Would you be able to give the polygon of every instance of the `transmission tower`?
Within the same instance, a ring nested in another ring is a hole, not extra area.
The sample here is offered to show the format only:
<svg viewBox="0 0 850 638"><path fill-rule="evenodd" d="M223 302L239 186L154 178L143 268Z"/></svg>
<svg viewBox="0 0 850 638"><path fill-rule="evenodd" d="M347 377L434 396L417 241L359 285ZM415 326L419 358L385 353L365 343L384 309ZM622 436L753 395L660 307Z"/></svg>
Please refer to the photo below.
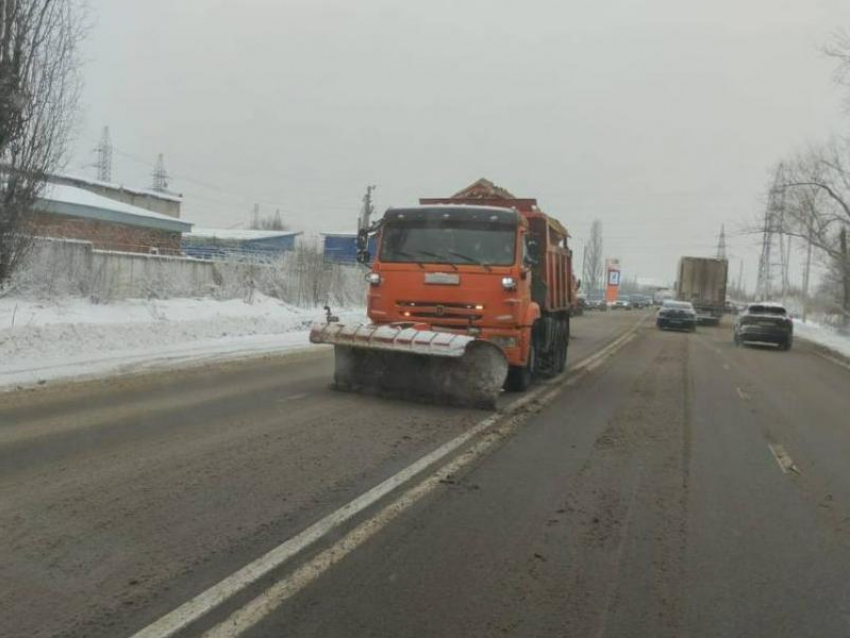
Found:
<svg viewBox="0 0 850 638"><path fill-rule="evenodd" d="M757 296L763 300L769 300L776 291L777 279L782 297L786 297L789 287L789 269L791 241L785 232L785 187L784 168L781 163L777 168L773 183L769 192L762 230L762 249L760 257L756 291Z"/></svg>
<svg viewBox="0 0 850 638"><path fill-rule="evenodd" d="M161 192L167 191L168 187L168 175L165 168L163 155L161 152L158 156L155 168L152 174L153 178L153 182L152 187L154 191Z"/></svg>
<svg viewBox="0 0 850 638"><path fill-rule="evenodd" d="M112 182L112 145L108 125L103 130L101 138L99 143L95 150L97 157L95 165L97 172L97 180L105 182Z"/></svg>
<svg viewBox="0 0 850 638"><path fill-rule="evenodd" d="M717 259L727 259L726 239L725 232L725 227L726 226L722 225L720 234L718 239L717 254Z"/></svg>

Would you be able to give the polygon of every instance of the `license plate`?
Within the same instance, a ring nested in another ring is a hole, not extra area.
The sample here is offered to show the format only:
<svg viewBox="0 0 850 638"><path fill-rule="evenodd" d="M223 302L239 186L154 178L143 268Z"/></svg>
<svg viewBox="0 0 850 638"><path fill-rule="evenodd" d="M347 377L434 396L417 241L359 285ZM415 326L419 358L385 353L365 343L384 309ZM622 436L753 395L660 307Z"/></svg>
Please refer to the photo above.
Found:
<svg viewBox="0 0 850 638"><path fill-rule="evenodd" d="M460 276L456 273L430 272L425 274L424 279L425 284L440 285L459 285L460 281Z"/></svg>

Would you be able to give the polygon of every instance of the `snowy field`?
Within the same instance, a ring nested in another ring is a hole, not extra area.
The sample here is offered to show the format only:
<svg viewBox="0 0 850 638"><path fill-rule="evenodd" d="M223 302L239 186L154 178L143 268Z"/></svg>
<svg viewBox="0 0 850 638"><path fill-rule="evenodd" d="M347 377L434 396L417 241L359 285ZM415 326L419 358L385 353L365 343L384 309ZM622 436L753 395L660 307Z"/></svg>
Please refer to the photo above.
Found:
<svg viewBox="0 0 850 638"><path fill-rule="evenodd" d="M795 320L794 325L794 332L795 336L800 337L834 351L850 359L850 336L840 334L830 327L814 322L808 322L804 323L800 320Z"/></svg>
<svg viewBox="0 0 850 638"><path fill-rule="evenodd" d="M65 299L49 302L0 297L0 389L9 389L58 379L133 372L269 353L277 353L313 347L308 342L309 326L324 317L323 309L306 310L257 294L251 304L241 300L220 301L209 299L128 300L109 304L94 304L85 299ZM362 310L334 311L345 321L366 320Z"/></svg>

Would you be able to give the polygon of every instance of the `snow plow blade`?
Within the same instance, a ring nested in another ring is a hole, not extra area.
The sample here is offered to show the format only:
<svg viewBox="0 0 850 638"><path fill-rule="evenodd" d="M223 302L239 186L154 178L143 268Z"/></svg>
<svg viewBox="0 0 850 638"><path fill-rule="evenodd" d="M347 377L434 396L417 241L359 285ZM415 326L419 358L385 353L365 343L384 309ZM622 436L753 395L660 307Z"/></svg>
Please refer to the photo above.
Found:
<svg viewBox="0 0 850 638"><path fill-rule="evenodd" d="M349 325L330 323L313 326L310 335L310 342L334 345L335 355L334 385L338 389L385 394L440 403L494 409L508 371L508 361L502 350L491 342L464 335L419 329L406 325Z"/></svg>

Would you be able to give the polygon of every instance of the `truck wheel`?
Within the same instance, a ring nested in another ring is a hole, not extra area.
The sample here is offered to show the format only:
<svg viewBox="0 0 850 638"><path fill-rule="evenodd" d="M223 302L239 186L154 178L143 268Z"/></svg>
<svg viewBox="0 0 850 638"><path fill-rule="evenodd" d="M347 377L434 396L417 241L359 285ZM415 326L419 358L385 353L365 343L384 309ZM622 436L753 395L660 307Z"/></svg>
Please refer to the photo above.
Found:
<svg viewBox="0 0 850 638"><path fill-rule="evenodd" d="M531 385L534 375L536 367L536 348L534 342L530 348L528 362L526 366L510 366L506 382L506 390L513 392L525 392Z"/></svg>
<svg viewBox="0 0 850 638"><path fill-rule="evenodd" d="M781 350L786 351L790 350L792 346L792 337L788 337L780 346Z"/></svg>
<svg viewBox="0 0 850 638"><path fill-rule="evenodd" d="M556 367L558 375L565 370L568 356L568 338L565 334L559 341L558 346L557 367Z"/></svg>

